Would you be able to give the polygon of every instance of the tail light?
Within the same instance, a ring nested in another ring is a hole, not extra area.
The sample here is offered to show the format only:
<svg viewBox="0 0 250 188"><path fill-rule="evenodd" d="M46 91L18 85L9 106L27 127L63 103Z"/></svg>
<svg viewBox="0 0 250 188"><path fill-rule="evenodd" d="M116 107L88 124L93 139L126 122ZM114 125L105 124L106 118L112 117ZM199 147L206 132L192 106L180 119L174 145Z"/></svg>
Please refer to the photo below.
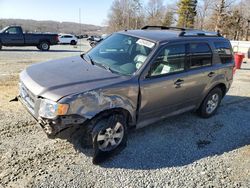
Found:
<svg viewBox="0 0 250 188"><path fill-rule="evenodd" d="M56 35L55 39L58 43L59 41L59 37L60 36Z"/></svg>

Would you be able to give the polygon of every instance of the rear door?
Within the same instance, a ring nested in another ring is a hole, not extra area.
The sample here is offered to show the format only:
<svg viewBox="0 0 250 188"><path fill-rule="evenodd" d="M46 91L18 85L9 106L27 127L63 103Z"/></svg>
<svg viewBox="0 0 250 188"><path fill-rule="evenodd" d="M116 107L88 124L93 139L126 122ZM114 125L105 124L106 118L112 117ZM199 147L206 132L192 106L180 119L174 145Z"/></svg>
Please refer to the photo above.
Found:
<svg viewBox="0 0 250 188"><path fill-rule="evenodd" d="M210 46L207 42L193 42L188 44L188 76L186 77L186 81L191 84L192 87L191 87L189 91L186 91L185 95L191 104L196 106L199 105L200 100L203 98L203 94L206 89L210 84L217 73L215 68L212 64L213 60L213 55L212 50Z"/></svg>
<svg viewBox="0 0 250 188"><path fill-rule="evenodd" d="M19 45L23 45L24 43L24 39L22 31L19 27L10 27L10 28L6 30L3 34L2 40L3 44L8 45L14 45L18 46Z"/></svg>

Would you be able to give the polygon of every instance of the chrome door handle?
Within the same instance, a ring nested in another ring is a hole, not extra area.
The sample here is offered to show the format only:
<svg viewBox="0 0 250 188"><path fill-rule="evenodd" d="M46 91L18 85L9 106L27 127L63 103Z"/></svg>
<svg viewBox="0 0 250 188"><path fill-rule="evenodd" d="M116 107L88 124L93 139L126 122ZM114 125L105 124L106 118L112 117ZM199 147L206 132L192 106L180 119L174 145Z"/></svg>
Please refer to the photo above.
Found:
<svg viewBox="0 0 250 188"><path fill-rule="evenodd" d="M177 88L181 87L181 83L182 85L184 81L185 80L179 79L173 83L176 85L176 89Z"/></svg>

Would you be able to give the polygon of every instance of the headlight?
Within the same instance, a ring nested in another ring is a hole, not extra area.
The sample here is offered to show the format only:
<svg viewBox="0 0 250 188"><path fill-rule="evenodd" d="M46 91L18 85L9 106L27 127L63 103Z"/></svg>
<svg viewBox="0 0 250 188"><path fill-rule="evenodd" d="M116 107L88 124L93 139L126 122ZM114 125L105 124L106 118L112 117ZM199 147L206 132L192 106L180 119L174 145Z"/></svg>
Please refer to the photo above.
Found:
<svg viewBox="0 0 250 188"><path fill-rule="evenodd" d="M67 104L63 104L57 103L53 101L46 99L42 99L40 104L39 115L40 116L46 118L54 118L59 115L65 115L67 112L69 108L69 105Z"/></svg>

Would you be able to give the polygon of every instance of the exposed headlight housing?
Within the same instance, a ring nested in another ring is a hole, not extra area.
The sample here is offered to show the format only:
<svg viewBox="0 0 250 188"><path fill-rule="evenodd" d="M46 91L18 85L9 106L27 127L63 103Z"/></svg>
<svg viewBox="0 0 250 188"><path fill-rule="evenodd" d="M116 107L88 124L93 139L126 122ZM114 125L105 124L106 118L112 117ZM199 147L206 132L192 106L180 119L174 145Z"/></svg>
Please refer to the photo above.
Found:
<svg viewBox="0 0 250 188"><path fill-rule="evenodd" d="M42 99L40 105L39 112L39 116L46 118L52 119L57 117L59 115L65 115L67 112L69 108L69 105L67 104L62 104L46 99Z"/></svg>

